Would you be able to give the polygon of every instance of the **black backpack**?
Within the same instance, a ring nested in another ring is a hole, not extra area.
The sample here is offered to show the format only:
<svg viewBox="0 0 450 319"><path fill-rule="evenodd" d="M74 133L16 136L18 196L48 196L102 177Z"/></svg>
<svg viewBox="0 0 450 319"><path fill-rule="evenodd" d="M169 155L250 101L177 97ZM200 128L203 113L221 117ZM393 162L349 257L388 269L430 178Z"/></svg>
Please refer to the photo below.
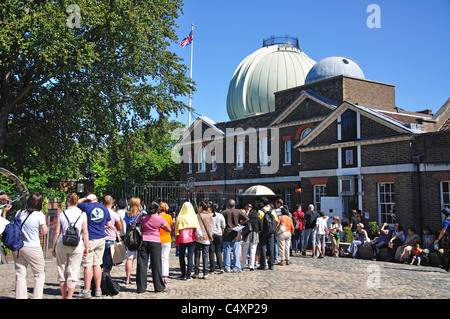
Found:
<svg viewBox="0 0 450 319"><path fill-rule="evenodd" d="M142 243L142 235L141 224L137 220L138 219L140 220L139 216L137 216L135 224L131 224L126 227L125 244L128 250L131 251L137 251L140 247Z"/></svg>
<svg viewBox="0 0 450 319"><path fill-rule="evenodd" d="M63 236L62 243L67 246L78 246L80 239L79 231L77 227L75 227L76 224L81 216L81 213L80 215L74 223L71 223L64 211L63 213L66 218L68 222L68 227L65 232Z"/></svg>
<svg viewBox="0 0 450 319"><path fill-rule="evenodd" d="M276 222L274 217L272 213L273 210L272 209L268 212L263 209L261 210L264 212L263 223L263 233L271 235L272 234L276 234Z"/></svg>
<svg viewBox="0 0 450 319"><path fill-rule="evenodd" d="M120 287L117 282L113 280L110 274L102 271L102 275L101 284L102 295L113 296L117 295L120 291ZM91 291L95 291L95 285L94 280L92 280L91 285Z"/></svg>

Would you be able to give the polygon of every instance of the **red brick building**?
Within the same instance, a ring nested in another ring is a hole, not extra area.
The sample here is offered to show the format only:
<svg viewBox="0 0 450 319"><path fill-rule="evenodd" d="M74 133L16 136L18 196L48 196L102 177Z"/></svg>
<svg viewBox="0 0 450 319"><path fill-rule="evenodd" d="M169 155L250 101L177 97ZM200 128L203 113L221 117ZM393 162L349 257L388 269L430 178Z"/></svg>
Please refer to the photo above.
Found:
<svg viewBox="0 0 450 319"><path fill-rule="evenodd" d="M298 203L303 205L304 211L309 203L329 215L339 215L352 209L360 209L369 221L393 223L393 216L406 227L413 226L418 230L427 225L436 231L440 229L442 220L440 211L444 205L450 205L450 99L445 102L435 114L428 110L413 112L400 109L395 102L395 85L369 80L346 71L317 72L316 66L322 66L320 61L308 73L305 84L274 93L275 111L248 115L231 121L218 123L204 116L199 117L189 128L181 140L182 154L181 175L183 181L195 180L195 190L207 198L214 199L230 193L236 194L236 198L248 188L256 184L268 186L292 208ZM351 59L336 57L342 60L345 65ZM316 75L313 80L307 81L310 74Z"/></svg>

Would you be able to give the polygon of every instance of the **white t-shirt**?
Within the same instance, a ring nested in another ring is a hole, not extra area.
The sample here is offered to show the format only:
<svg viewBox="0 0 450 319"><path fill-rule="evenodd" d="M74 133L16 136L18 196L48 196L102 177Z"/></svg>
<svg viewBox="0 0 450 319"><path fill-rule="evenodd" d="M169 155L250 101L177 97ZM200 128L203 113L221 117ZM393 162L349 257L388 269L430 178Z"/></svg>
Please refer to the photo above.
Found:
<svg viewBox="0 0 450 319"><path fill-rule="evenodd" d="M116 212L119 214L122 225L122 230L118 232L120 236L125 236L126 232L125 233L126 228L126 224L124 220L126 211L125 209L120 209Z"/></svg>
<svg viewBox="0 0 450 319"><path fill-rule="evenodd" d="M9 222L7 219L6 219L0 216L0 236L2 234L7 224L8 226ZM1 215L2 211L1 209L0 211L0 215Z"/></svg>
<svg viewBox="0 0 450 319"><path fill-rule="evenodd" d="M316 221L316 225L318 225L316 232L317 234L321 235L326 234L325 230L327 227L327 220L326 218L318 217Z"/></svg>
<svg viewBox="0 0 450 319"><path fill-rule="evenodd" d="M40 211L36 211L32 212L28 218L26 217L30 214L25 210L21 210L16 213L16 216L20 214L20 218L22 222L26 219L25 223L23 224L22 231L23 236L22 237L23 242L25 247L32 247L34 248L41 247L39 235L40 235L39 230L41 225L47 224L44 213Z"/></svg>
<svg viewBox="0 0 450 319"><path fill-rule="evenodd" d="M57 242L61 241L66 230L69 226L69 223L67 219L69 219L70 223L74 223L76 221L75 227L78 229L80 236L80 242L84 241L83 240L81 234L83 221L87 219L86 213L82 211L77 207L70 207L65 210L65 211L60 213L58 217L58 219L61 225L61 229L60 234ZM64 212L65 214L67 216L64 216Z"/></svg>

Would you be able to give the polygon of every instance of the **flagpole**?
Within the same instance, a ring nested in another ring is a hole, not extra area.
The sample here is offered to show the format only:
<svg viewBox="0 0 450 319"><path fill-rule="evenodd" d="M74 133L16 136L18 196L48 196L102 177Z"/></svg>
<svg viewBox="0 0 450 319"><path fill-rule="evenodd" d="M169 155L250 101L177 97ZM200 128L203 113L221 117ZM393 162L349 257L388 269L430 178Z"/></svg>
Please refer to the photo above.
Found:
<svg viewBox="0 0 450 319"><path fill-rule="evenodd" d="M191 123L191 112L192 96L192 92L190 89L189 96L189 114L188 123L188 127L190 127ZM192 76L193 58L193 47L194 43L192 40L191 44L191 48L190 67L190 78L192 82ZM193 35L194 25L194 24L191 25L191 31Z"/></svg>

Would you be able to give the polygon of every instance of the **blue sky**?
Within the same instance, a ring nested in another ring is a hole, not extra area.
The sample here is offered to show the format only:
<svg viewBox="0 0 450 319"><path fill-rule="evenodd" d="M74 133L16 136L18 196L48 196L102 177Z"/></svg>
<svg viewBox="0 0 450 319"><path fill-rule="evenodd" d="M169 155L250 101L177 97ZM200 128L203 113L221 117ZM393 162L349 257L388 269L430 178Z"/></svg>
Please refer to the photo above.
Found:
<svg viewBox="0 0 450 319"><path fill-rule="evenodd" d="M193 96L192 105L197 115L205 115L216 121L227 121L226 100L229 83L236 68L245 57L262 47L263 38L288 35L299 38L301 50L317 62L328 56L345 56L357 62L361 67L367 79L388 83L396 85L396 103L398 107L411 111L430 109L435 113L450 96L450 0L419 1L415 0L274 0L184 0L183 13L177 21L180 42L190 31L192 22L194 26L193 78L197 84L197 90ZM371 13L366 11L369 4L378 4L381 14L381 27L370 29L365 22ZM181 57L186 65L190 66L190 47L182 48L175 44L171 49ZM188 124L187 112L178 117L179 121Z"/></svg>

